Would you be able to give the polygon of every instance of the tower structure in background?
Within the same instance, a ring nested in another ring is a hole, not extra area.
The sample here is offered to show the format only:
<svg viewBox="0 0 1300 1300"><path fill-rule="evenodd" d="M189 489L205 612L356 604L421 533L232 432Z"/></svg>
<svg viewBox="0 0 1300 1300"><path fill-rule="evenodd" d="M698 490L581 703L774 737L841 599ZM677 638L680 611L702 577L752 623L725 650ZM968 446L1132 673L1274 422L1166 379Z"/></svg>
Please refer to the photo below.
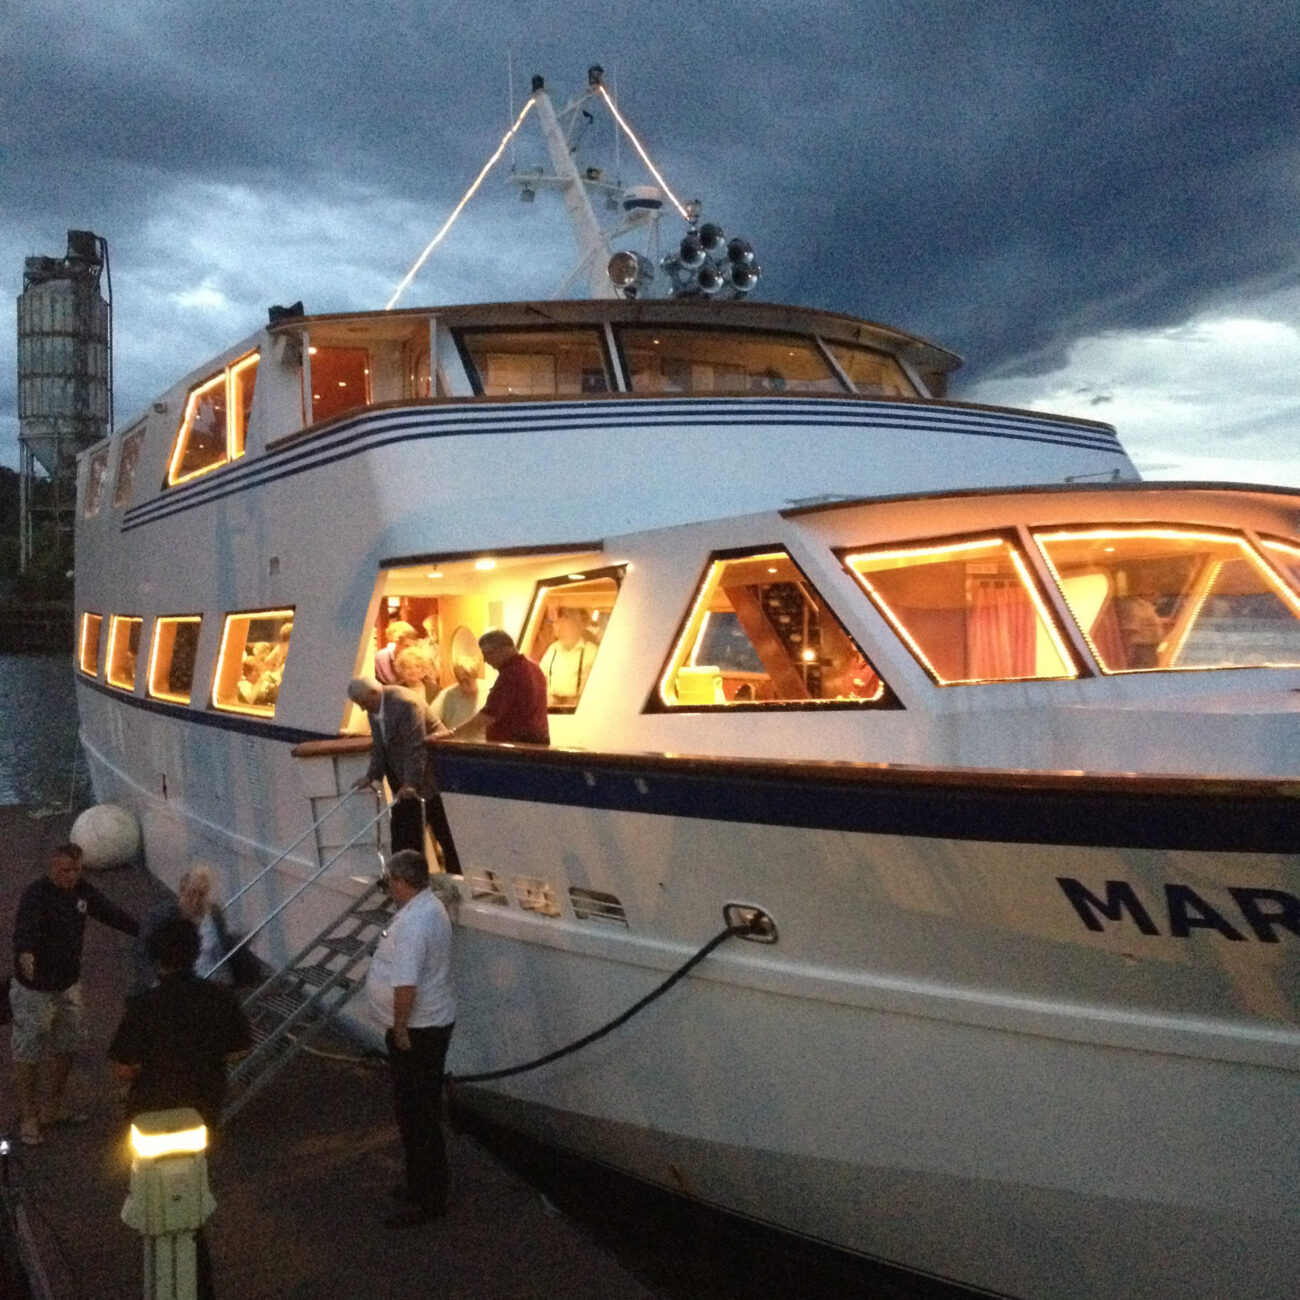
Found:
<svg viewBox="0 0 1300 1300"><path fill-rule="evenodd" d="M76 502L76 458L79 452L108 434L112 421L112 356L111 293L107 241L89 231L70 230L65 257L32 256L24 261L24 289L17 302L18 336L18 402L20 449L20 568L26 573L38 547L53 546L70 561ZM106 284L107 300L101 292L101 280Z"/></svg>

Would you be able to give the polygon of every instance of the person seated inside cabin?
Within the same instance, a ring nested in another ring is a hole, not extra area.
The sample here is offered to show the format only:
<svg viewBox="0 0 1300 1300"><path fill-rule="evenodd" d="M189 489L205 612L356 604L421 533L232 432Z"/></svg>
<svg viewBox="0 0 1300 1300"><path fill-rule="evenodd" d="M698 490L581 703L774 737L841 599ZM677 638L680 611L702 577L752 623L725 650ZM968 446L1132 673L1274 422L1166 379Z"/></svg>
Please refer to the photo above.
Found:
<svg viewBox="0 0 1300 1300"><path fill-rule="evenodd" d="M556 638L540 657L539 666L547 681L548 708L576 707L595 657L598 647L584 637L582 625L577 616L568 611L560 611L555 622Z"/></svg>
<svg viewBox="0 0 1300 1300"><path fill-rule="evenodd" d="M481 720L477 726L471 725L478 716L487 700L488 687L470 664L458 660L453 666L455 684L442 690L434 700L430 711L433 718L449 733L457 733L460 739L481 739L485 725Z"/></svg>
<svg viewBox="0 0 1300 1300"><path fill-rule="evenodd" d="M1128 595L1119 599L1117 605L1119 632L1124 646L1128 668L1134 669L1159 667L1158 652L1167 632L1167 624L1157 610L1156 601L1158 594L1152 581L1144 580Z"/></svg>
<svg viewBox="0 0 1300 1300"><path fill-rule="evenodd" d="M268 669L277 673L282 673L293 628L293 620L288 620L281 624L275 643L270 645L264 661Z"/></svg>

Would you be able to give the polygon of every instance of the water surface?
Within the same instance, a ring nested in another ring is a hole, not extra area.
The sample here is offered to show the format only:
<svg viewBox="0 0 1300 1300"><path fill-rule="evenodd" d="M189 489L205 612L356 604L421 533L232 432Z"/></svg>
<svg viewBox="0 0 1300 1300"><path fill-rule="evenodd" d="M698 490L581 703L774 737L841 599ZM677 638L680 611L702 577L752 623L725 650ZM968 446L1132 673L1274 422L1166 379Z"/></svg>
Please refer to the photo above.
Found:
<svg viewBox="0 0 1300 1300"><path fill-rule="evenodd" d="M18 804L34 808L69 805L74 776L74 762L78 752L76 706L71 657L65 653L47 654L0 654L0 805ZM84 768L79 778L82 789L85 783Z"/></svg>

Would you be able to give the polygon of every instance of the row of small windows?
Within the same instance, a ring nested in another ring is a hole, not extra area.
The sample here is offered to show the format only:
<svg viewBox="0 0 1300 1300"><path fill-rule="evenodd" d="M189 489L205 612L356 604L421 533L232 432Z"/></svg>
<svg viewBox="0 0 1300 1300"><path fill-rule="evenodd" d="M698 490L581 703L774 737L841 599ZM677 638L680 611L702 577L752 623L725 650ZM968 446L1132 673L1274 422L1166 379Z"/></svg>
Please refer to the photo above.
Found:
<svg viewBox="0 0 1300 1300"><path fill-rule="evenodd" d="M1300 667L1300 544L1264 539L1257 548L1242 535L1220 530L1128 526L1043 530L1032 535L1044 563L1099 670L1105 674L1261 666ZM804 705L890 705L893 701L881 677L835 613L785 550L775 548L711 560L660 678L650 707L671 710ZM1079 677L1084 669L1034 570L1014 536L994 534L840 553L844 567L938 685ZM572 712L585 691L621 587L622 569L548 579L537 584L518 644L546 673L551 711ZM292 609L226 615L211 696L213 708L273 717L292 636ZM423 652L397 659L413 688L424 678L443 688L463 669L482 678L476 628L458 627L444 656L438 652L437 601L396 598L389 622L424 628ZM180 705L191 702L201 618L196 615L155 618L144 671L147 696ZM80 622L79 667L97 676L104 639L103 676L110 687L135 691L144 620L133 616L102 617L87 611ZM387 623L373 629L379 645L387 643Z"/></svg>
<svg viewBox="0 0 1300 1300"><path fill-rule="evenodd" d="M614 348L627 390L639 395L808 395L916 396L916 389L896 358L866 347L800 335L727 329L613 327ZM597 396L620 389L602 328L464 329L452 333L474 394L497 398ZM167 463L165 486L178 486L239 459L244 455L259 365L257 351L233 362L189 391ZM309 346L300 368L302 407L307 425L324 422L372 403L371 354L365 347ZM142 426L123 438L113 495L115 508L129 504L145 430ZM105 445L91 454L82 512L89 518L102 509L111 449ZM429 397L434 387L427 343L413 348L404 397Z"/></svg>
<svg viewBox="0 0 1300 1300"><path fill-rule="evenodd" d="M211 696L213 708L264 717L273 717L293 629L293 610L270 610L226 615ZM159 616L154 621L143 672L146 695L155 699L181 705L191 704L202 619L199 615ZM110 687L134 693L139 676L144 619L135 616L111 615L106 621L100 614L84 612L81 621L77 652L79 670L90 676L99 676L102 641L104 679Z"/></svg>

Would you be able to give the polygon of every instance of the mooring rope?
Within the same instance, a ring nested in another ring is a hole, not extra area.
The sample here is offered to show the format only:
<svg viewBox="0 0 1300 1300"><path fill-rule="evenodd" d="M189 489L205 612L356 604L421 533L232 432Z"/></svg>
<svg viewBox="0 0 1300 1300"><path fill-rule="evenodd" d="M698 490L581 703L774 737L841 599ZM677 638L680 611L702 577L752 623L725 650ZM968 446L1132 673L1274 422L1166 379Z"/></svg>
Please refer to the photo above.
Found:
<svg viewBox="0 0 1300 1300"><path fill-rule="evenodd" d="M712 938L686 962L669 976L657 987L621 1014L601 1027L571 1043L525 1063L495 1070L467 1075L447 1075L446 1080L449 1086L495 1080L527 1072L577 1052L604 1037L629 1020L664 994L706 958L728 938L753 933L755 927L729 925Z"/></svg>

